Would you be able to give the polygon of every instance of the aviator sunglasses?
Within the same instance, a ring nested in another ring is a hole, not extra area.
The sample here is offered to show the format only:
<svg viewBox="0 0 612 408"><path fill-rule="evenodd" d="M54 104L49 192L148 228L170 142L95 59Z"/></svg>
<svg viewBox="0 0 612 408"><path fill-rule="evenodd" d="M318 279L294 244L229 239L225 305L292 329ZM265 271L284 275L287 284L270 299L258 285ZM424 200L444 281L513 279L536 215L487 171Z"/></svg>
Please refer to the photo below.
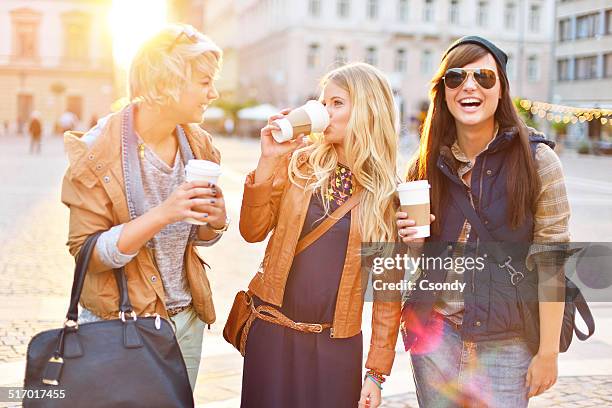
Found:
<svg viewBox="0 0 612 408"><path fill-rule="evenodd" d="M470 73L473 75L473 79L484 89L490 89L495 85L497 77L493 70L484 68L478 69L451 68L446 71L443 78L445 86L450 89L456 89L464 83Z"/></svg>

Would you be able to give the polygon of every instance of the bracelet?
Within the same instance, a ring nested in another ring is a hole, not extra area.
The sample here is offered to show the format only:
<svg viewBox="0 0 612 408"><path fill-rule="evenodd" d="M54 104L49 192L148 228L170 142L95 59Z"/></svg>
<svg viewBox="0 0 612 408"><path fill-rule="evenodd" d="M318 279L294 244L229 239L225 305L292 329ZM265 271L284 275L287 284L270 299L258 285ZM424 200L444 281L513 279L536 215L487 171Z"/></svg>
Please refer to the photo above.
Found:
<svg viewBox="0 0 612 408"><path fill-rule="evenodd" d="M218 229L213 227L209 224L208 223L207 227L214 232L219 235L226 231L229 227L230 222L230 218L228 217L226 217L225 223L223 227L219 228Z"/></svg>
<svg viewBox="0 0 612 408"><path fill-rule="evenodd" d="M364 380L369 378L380 390L382 390L382 386L377 379L372 376L373 375L366 374Z"/></svg>
<svg viewBox="0 0 612 408"><path fill-rule="evenodd" d="M370 375L371 376L375 379L381 384L385 383L385 379L384 375L374 370L368 370L366 373L366 375Z"/></svg>
<svg viewBox="0 0 612 408"><path fill-rule="evenodd" d="M365 375L364 380L368 378L370 378L382 391L382 385L385 381L384 375L374 370L368 370Z"/></svg>

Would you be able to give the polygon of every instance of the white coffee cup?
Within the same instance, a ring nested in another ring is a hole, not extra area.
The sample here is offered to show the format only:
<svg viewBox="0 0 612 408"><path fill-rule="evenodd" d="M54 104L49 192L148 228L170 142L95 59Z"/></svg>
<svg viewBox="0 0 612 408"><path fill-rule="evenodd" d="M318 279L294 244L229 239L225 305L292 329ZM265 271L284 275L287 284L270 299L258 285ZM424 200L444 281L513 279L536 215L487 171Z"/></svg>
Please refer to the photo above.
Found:
<svg viewBox="0 0 612 408"><path fill-rule="evenodd" d="M400 201L401 211L408 213L408 218L416 221L416 225L412 227L418 232L410 237L416 238L424 238L430 236L430 196L429 194L430 186L427 180L419 180L417 181L401 183L397 189Z"/></svg>
<svg viewBox="0 0 612 408"><path fill-rule="evenodd" d="M319 133L324 131L329 125L330 118L325 106L317 100L309 100L306 104L293 110L284 118L275 120L271 123L279 127L281 131L275 130L272 131L273 138L279 143L290 141L300 134L308 135L311 133Z"/></svg>
<svg viewBox="0 0 612 408"><path fill-rule="evenodd" d="M216 163L205 160L199 160L191 159L185 167L185 178L187 182L199 180L207 181L216 185L221 174L221 167ZM196 225L206 225L206 222L187 217L184 221Z"/></svg>

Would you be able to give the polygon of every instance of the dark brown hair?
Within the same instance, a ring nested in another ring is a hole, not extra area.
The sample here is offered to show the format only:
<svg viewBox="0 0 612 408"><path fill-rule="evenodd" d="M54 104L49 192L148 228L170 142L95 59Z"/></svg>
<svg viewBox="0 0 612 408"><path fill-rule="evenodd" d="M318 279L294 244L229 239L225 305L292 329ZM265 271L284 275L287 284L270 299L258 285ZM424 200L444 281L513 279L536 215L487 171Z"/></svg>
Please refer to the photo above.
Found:
<svg viewBox="0 0 612 408"><path fill-rule="evenodd" d="M421 140L419 150L413 159L408 171L407 181L427 179L432 187L431 192L431 211L437 217L432 227L434 233L439 233L444 215L439 213L447 199L447 183L450 182L437 167L437 163L441 147L446 146L450 147L456 140L455 120L448 109L445 99L445 87L442 79L447 69L462 67L487 55L488 51L478 45L466 44L454 49L444 58L432 80L429 94L430 102L428 112L421 131ZM498 77L501 84L501 98L495 113L495 118L501 130L513 127L517 129L519 135L513 141L504 160L508 170L507 186L508 202L507 221L512 228L516 228L523 222L528 211L534 211L537 198L541 188L529 143L529 131L518 115L509 92L508 78L502 68L497 64Z"/></svg>

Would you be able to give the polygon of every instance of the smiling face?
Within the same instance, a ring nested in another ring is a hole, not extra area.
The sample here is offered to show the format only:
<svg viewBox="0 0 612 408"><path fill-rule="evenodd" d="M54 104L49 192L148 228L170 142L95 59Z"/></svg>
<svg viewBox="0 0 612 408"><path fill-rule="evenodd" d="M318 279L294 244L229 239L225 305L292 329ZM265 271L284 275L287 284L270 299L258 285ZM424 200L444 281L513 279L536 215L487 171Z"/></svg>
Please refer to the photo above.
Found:
<svg viewBox="0 0 612 408"><path fill-rule="evenodd" d="M325 142L333 144L342 144L345 138L349 120L351 115L352 105L350 97L347 91L339 86L332 80L325 85L322 96L322 103L325 106L330 117L330 125L324 130L324 138Z"/></svg>
<svg viewBox="0 0 612 408"><path fill-rule="evenodd" d="M210 74L197 71L193 73L191 80L187 82L181 93L177 103L172 102L170 107L174 112L176 117L177 123L198 123L202 122L204 112L213 101L220 96L216 89L212 78Z"/></svg>
<svg viewBox="0 0 612 408"><path fill-rule="evenodd" d="M484 68L492 70L495 72L497 79L494 86L489 89L485 89L476 82L473 75L469 74L465 81L458 88L452 89L445 87L445 100L448 108L453 117L458 128L462 128L481 125L488 121L494 121L494 115L497 109L501 93L501 86L496 61L490 53L468 64L461 67L466 70Z"/></svg>

